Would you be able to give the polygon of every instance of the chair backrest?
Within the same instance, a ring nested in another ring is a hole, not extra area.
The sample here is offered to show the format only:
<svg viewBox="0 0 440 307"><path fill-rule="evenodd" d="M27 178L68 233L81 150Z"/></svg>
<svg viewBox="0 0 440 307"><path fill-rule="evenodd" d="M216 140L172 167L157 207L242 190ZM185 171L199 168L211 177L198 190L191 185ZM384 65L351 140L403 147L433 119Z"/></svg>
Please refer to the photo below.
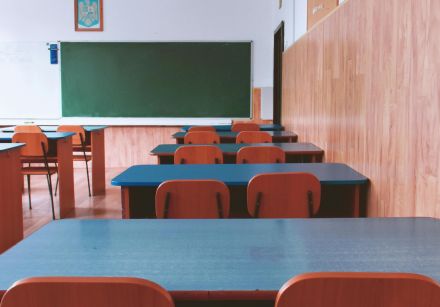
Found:
<svg viewBox="0 0 440 307"><path fill-rule="evenodd" d="M47 154L48 146L48 140L44 133L14 133L12 140L12 142L17 143L25 143L26 145L21 148L21 155L25 157L43 157Z"/></svg>
<svg viewBox="0 0 440 307"><path fill-rule="evenodd" d="M199 146L182 146L177 149L174 155L174 164L223 164L223 153L218 147L210 145L201 145Z"/></svg>
<svg viewBox="0 0 440 307"><path fill-rule="evenodd" d="M57 132L71 132L76 134L72 136L72 144L75 145L82 145L82 142L85 142L85 131L83 127L78 125L62 125L57 128Z"/></svg>
<svg viewBox="0 0 440 307"><path fill-rule="evenodd" d="M205 131L209 131L216 132L216 131L215 127L211 126L193 126L189 128L188 131L189 132Z"/></svg>
<svg viewBox="0 0 440 307"><path fill-rule="evenodd" d="M220 143L220 139L219 135L215 132L209 131L198 131L194 132L189 132L185 134L184 139L184 143L187 144L218 144Z"/></svg>
<svg viewBox="0 0 440 307"><path fill-rule="evenodd" d="M281 148L274 146L250 146L241 148L237 153L236 163L239 164L250 163L248 164L257 163L285 163L285 152Z"/></svg>
<svg viewBox="0 0 440 307"><path fill-rule="evenodd" d="M321 189L320 182L314 175L307 173L269 173L267 174L260 174L253 177L249 182L247 189L247 206L249 214L254 217L267 218L303 218L312 217L318 212L320 205Z"/></svg>
<svg viewBox="0 0 440 307"><path fill-rule="evenodd" d="M431 307L440 306L440 285L429 278L421 275L400 273L310 273L297 276L286 282L279 292L276 299L275 307L305 306L310 307L424 307Z"/></svg>
<svg viewBox="0 0 440 307"><path fill-rule="evenodd" d="M19 133L17 132L24 133L42 133L42 131L40 127L36 125L19 125L14 128L14 132Z"/></svg>
<svg viewBox="0 0 440 307"><path fill-rule="evenodd" d="M164 289L160 286L150 281L136 278L104 277L41 277L37 278L29 278L17 282L6 292L1 303L0 307L47 307L51 306L74 307L143 307L147 306L156 307L173 307L174 305L171 295Z"/></svg>
<svg viewBox="0 0 440 307"><path fill-rule="evenodd" d="M231 127L231 131L235 132L248 131L260 131L260 127L258 124L254 123L233 123Z"/></svg>
<svg viewBox="0 0 440 307"><path fill-rule="evenodd" d="M159 218L186 218L190 219L215 218L226 218L229 216L230 200L230 196L228 188L223 182L215 180L172 180L163 182L157 189L155 201L156 209L156 216Z"/></svg>
<svg viewBox="0 0 440 307"><path fill-rule="evenodd" d="M237 134L236 141L237 144L242 143L271 143L272 141L272 136L268 133L264 131L244 131Z"/></svg>

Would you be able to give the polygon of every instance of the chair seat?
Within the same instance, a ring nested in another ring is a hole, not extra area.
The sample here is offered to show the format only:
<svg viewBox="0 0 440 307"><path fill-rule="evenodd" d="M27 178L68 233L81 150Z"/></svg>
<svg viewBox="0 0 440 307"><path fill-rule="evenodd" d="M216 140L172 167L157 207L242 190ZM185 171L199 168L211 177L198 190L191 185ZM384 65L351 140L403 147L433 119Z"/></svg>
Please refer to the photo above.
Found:
<svg viewBox="0 0 440 307"><path fill-rule="evenodd" d="M88 155L87 154L84 158L84 155L73 155L73 161L90 161L92 160L92 156Z"/></svg>
<svg viewBox="0 0 440 307"><path fill-rule="evenodd" d="M44 167L34 167L30 166L32 167L23 167L21 171L22 174L25 175L46 175L48 174L48 170ZM57 173L57 168L55 167L49 167L49 174L51 175Z"/></svg>

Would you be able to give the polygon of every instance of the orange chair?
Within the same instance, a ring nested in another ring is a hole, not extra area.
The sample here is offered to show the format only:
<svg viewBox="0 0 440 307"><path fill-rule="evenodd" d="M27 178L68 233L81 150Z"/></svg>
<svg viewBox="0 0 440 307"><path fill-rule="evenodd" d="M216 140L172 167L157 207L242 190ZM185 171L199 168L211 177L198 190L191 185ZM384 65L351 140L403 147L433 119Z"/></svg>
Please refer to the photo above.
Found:
<svg viewBox="0 0 440 307"><path fill-rule="evenodd" d="M203 145L201 146L182 146L177 149L174 155L174 164L223 164L223 153L218 147L210 145Z"/></svg>
<svg viewBox="0 0 440 307"><path fill-rule="evenodd" d="M272 141L272 137L269 133L262 131L244 131L237 134L236 141L237 144L244 143L271 143Z"/></svg>
<svg viewBox="0 0 440 307"><path fill-rule="evenodd" d="M47 307L51 306L74 307L142 307L146 306L157 307L174 307L173 299L169 293L159 285L147 280L135 278L113 277L38 277L24 279L17 282L10 288L6 292L1 303L0 307Z"/></svg>
<svg viewBox="0 0 440 307"><path fill-rule="evenodd" d="M260 131L260 127L258 124L254 123L234 123L233 125L232 123L231 131L235 132L250 131Z"/></svg>
<svg viewBox="0 0 440 307"><path fill-rule="evenodd" d="M27 144L21 150L21 158L23 163L27 163L28 166L22 168L22 174L27 177L29 208L32 209L31 200L31 190L30 179L32 175L46 175L50 195L53 219L55 219L54 201L53 199L51 175L56 174L57 172L57 167L53 167L49 166L49 161L47 153L48 147L48 138L42 133L15 133L12 138L12 142ZM43 163L44 167L38 166L32 166L31 163Z"/></svg>
<svg viewBox="0 0 440 307"><path fill-rule="evenodd" d="M85 141L85 131L82 126L72 125L62 125L57 128L57 132L72 132L76 134L72 136L72 146L75 153L79 148L81 152L80 156L79 154L73 155L73 161L84 161L85 163L89 197L91 197L91 193L89 173L88 162L92 160L92 155L85 153L89 151L87 148ZM55 196L57 192L58 182L58 178L57 180L55 190Z"/></svg>
<svg viewBox="0 0 440 307"><path fill-rule="evenodd" d="M220 139L219 135L215 132L209 131L197 131L195 132L189 132L185 134L184 139L184 144L218 144L220 143Z"/></svg>
<svg viewBox="0 0 440 307"><path fill-rule="evenodd" d="M21 133L42 133L42 131L40 127L35 125L19 125L14 128L14 132L16 133L20 132Z"/></svg>
<svg viewBox="0 0 440 307"><path fill-rule="evenodd" d="M312 217L318 212L320 205L321 186L319 181L314 175L306 173L270 173L268 174L260 174L253 177L250 181L247 188L247 206L249 214L254 217L267 218L305 218Z"/></svg>
<svg viewBox="0 0 440 307"><path fill-rule="evenodd" d="M436 307L440 306L440 285L431 279L425 276L415 274L395 273L309 273L299 275L291 279L282 287L277 296L276 300L275 307L305 306L310 307Z"/></svg>
<svg viewBox="0 0 440 307"><path fill-rule="evenodd" d="M237 153L237 158L236 163L239 164L252 163L250 164L263 163L285 163L285 152L281 148L274 146L251 146L247 147L242 147Z"/></svg>
<svg viewBox="0 0 440 307"><path fill-rule="evenodd" d="M181 218L193 219L226 218L229 216L230 202L230 197L228 188L223 182L215 180L171 180L163 182L157 189L155 201L156 207L156 214L157 218Z"/></svg>
<svg viewBox="0 0 440 307"><path fill-rule="evenodd" d="M205 131L209 131L216 132L216 131L215 127L211 126L193 126L189 128L188 131L189 132Z"/></svg>

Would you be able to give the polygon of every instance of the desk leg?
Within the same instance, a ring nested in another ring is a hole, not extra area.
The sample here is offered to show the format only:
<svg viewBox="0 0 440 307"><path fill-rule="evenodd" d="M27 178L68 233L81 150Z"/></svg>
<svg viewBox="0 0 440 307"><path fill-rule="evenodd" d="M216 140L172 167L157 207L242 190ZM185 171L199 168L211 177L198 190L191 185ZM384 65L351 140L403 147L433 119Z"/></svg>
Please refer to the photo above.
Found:
<svg viewBox="0 0 440 307"><path fill-rule="evenodd" d="M57 141L57 153L58 165L59 187L60 218L64 218L68 216L69 213L74 210L75 205L74 188L73 158L72 149L72 138L66 138Z"/></svg>
<svg viewBox="0 0 440 307"><path fill-rule="evenodd" d="M130 217L130 205L129 188L127 187L121 187L121 194L122 212L122 218L125 219L129 219Z"/></svg>
<svg viewBox="0 0 440 307"><path fill-rule="evenodd" d="M100 130L91 132L92 169L92 192L93 196L105 194L105 151L104 130Z"/></svg>
<svg viewBox="0 0 440 307"><path fill-rule="evenodd" d="M23 184L23 179L21 173L20 151L19 147L6 152L0 153L0 236L0 254L23 239L23 223L22 200L22 195L21 191Z"/></svg>
<svg viewBox="0 0 440 307"><path fill-rule="evenodd" d="M356 218L360 217L360 185L356 185L354 186L353 197L353 217L357 217Z"/></svg>

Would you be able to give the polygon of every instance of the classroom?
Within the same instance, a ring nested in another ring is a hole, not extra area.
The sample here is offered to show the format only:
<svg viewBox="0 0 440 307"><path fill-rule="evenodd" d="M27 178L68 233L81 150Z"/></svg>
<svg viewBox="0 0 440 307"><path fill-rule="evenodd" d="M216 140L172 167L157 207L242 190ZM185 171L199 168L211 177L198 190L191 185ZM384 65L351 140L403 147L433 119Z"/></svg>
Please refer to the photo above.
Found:
<svg viewBox="0 0 440 307"><path fill-rule="evenodd" d="M0 307L238 307L440 307L440 60L440 0L68 0L60 1L2 0L0 20Z"/></svg>

